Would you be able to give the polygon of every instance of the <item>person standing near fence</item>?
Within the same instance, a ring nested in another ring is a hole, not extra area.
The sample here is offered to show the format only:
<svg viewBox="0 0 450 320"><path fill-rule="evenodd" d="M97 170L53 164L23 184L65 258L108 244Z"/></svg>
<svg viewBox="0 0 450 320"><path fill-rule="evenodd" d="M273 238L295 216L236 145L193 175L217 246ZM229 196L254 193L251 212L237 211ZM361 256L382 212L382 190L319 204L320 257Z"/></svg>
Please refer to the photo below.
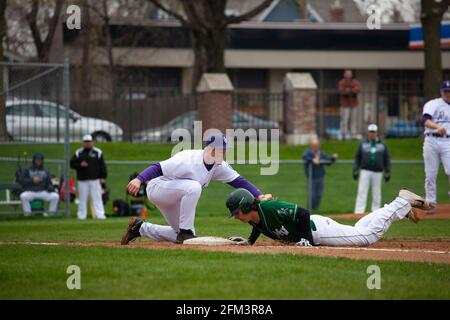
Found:
<svg viewBox="0 0 450 320"><path fill-rule="evenodd" d="M446 80L441 85L441 97L431 100L424 105L422 118L425 129L424 135L425 135L423 148L423 152L425 172L425 198L434 209L437 203L436 194L436 179L438 174L440 162L442 162L446 174L449 178L450 183L450 80Z"/></svg>
<svg viewBox="0 0 450 320"><path fill-rule="evenodd" d="M77 171L78 189L79 204L77 213L78 219L83 220L87 217L87 206L89 198L92 200L92 206L95 212L96 219L105 219L105 212L102 197L102 191L101 184L104 183L107 176L107 171L102 151L94 146L93 138L89 133L83 137L83 147L76 150L75 153L70 162L71 167Z"/></svg>
<svg viewBox="0 0 450 320"><path fill-rule="evenodd" d="M317 138L310 141L310 148L306 149L303 154L304 166L305 175L306 175L308 183L308 208L315 210L319 210L321 200L323 191L324 183L323 183L325 172L324 165L330 165L335 162L337 158L337 154L333 154L331 157L324 152L320 150L320 142Z"/></svg>
<svg viewBox="0 0 450 320"><path fill-rule="evenodd" d="M358 106L358 95L361 90L361 83L357 79L353 78L352 70L346 69L344 72L344 78L339 81L338 86L339 91L340 95L340 128L342 139L344 140L353 138L357 132L357 127L356 110Z"/></svg>
<svg viewBox="0 0 450 320"><path fill-rule="evenodd" d="M354 213L364 213L366 205L367 197L369 186L371 186L372 192L372 200L371 211L374 211L380 208L381 204L381 181L383 177L383 170L385 183L390 180L391 165L389 152L387 146L378 138L378 128L376 124L372 124L368 126L368 139L360 143L356 153L353 169L353 177L355 181L359 177L359 184Z"/></svg>

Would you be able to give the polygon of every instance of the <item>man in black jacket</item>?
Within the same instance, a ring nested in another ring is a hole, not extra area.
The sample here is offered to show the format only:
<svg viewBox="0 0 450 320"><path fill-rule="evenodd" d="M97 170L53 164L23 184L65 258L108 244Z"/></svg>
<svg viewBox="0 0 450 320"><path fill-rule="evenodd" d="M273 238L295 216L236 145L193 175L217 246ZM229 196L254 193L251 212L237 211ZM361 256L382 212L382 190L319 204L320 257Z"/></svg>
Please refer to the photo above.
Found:
<svg viewBox="0 0 450 320"><path fill-rule="evenodd" d="M364 213L365 211L368 190L370 185L372 189L372 203L371 210L372 212L380 208L381 204L381 181L383 177L383 170L385 183L389 181L391 168L390 157L388 149L386 145L379 140L378 135L378 126L372 123L368 128L368 139L360 143L355 158L353 170L353 177L355 180L359 177L358 193L355 205L355 213Z"/></svg>
<svg viewBox="0 0 450 320"><path fill-rule="evenodd" d="M44 155L41 153L34 153L31 166L23 171L18 183L22 186L23 191L20 195L23 207L24 215L29 217L31 214L31 207L30 202L36 199L41 199L45 201L49 201L49 213L54 214L57 209L59 199L59 195L55 190L51 181L50 173L43 168L44 160Z"/></svg>
<svg viewBox="0 0 450 320"><path fill-rule="evenodd" d="M107 172L102 151L94 146L94 144L92 136L88 134L83 137L83 147L76 150L74 155L71 160L71 167L77 171L78 189L78 195L79 201L77 215L80 220L86 219L87 215L87 207L88 199L91 198L93 208L96 218L101 219L105 219L105 212L102 200L102 191L101 184L104 183L107 176Z"/></svg>

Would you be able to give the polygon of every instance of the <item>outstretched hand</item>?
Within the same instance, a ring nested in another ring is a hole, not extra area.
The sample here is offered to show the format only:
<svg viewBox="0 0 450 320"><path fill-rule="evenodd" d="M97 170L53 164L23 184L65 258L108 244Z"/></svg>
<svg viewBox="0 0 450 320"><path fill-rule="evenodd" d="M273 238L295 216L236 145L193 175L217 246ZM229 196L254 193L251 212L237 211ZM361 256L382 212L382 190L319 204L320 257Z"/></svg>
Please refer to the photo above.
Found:
<svg viewBox="0 0 450 320"><path fill-rule="evenodd" d="M249 241L247 241L249 240L239 236L233 236L235 237L229 237L228 239L232 241L236 242L237 245L251 245Z"/></svg>
<svg viewBox="0 0 450 320"><path fill-rule="evenodd" d="M141 182L137 177L129 182L127 186L127 190L129 194L135 196L139 191L141 186Z"/></svg>
<svg viewBox="0 0 450 320"><path fill-rule="evenodd" d="M272 194L264 194L260 195L257 199L258 200L272 200L274 198Z"/></svg>

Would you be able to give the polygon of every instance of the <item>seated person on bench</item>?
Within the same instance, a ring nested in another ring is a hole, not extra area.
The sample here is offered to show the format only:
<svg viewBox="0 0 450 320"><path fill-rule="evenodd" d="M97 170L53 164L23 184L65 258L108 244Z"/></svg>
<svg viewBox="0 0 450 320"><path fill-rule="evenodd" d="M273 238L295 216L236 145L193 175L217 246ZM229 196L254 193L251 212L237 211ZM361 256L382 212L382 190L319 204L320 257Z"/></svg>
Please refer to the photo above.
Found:
<svg viewBox="0 0 450 320"><path fill-rule="evenodd" d="M49 172L43 168L44 158L43 153L35 153L33 156L32 165L23 171L22 175L18 181L22 187L22 192L20 195L22 202L24 214L26 216L31 216L31 207L30 202L36 199L40 199L50 202L49 209L49 214L54 214L57 209L59 199L59 195L54 189Z"/></svg>

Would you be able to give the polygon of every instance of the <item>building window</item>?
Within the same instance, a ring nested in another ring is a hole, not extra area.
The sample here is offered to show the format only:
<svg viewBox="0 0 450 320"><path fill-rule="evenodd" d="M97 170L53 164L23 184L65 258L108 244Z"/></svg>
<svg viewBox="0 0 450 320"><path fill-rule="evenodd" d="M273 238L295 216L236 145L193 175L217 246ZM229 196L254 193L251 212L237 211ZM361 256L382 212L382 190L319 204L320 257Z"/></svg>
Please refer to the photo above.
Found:
<svg viewBox="0 0 450 320"><path fill-rule="evenodd" d="M403 119L414 120L420 115L423 104L423 70L379 70L378 92L379 98L383 102L388 117L398 117Z"/></svg>
<svg viewBox="0 0 450 320"><path fill-rule="evenodd" d="M181 68L153 68L131 67L124 67L119 70L119 87L125 88L134 92L149 96L174 93L179 93L181 90Z"/></svg>
<svg viewBox="0 0 450 320"><path fill-rule="evenodd" d="M268 77L268 73L266 69L231 69L227 71L228 75L233 85L237 89L247 89L266 90L268 81L267 82Z"/></svg>

